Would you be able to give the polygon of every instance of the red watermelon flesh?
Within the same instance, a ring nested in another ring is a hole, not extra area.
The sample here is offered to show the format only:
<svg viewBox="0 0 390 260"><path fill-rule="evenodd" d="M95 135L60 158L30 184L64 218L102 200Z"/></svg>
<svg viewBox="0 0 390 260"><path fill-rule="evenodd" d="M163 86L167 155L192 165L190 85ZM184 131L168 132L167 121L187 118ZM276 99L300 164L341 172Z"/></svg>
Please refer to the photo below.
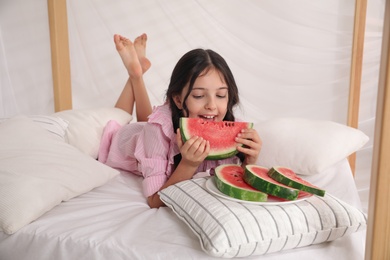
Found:
<svg viewBox="0 0 390 260"><path fill-rule="evenodd" d="M238 152L236 148L239 144L235 140L235 139L242 129L251 128L253 127L253 123L245 122L221 121L222 122L207 121L200 118L189 118L181 117L180 120L180 129L183 141L185 142L194 136L198 136L203 138L209 141L210 145L210 150L209 154L206 159L211 160L218 160L228 158L234 156Z"/></svg>
<svg viewBox="0 0 390 260"><path fill-rule="evenodd" d="M297 199L300 190L293 188L289 187L275 180L268 176L269 168L263 167L256 165L247 165L243 177L245 182L251 186L263 192L276 197L288 200L293 200Z"/></svg>
<svg viewBox="0 0 390 260"><path fill-rule="evenodd" d="M267 201L267 194L261 192L244 182L243 177L244 170L241 166L233 164L227 164L218 166L215 170L215 178L217 189L223 193L231 197L238 199L250 201Z"/></svg>
<svg viewBox="0 0 390 260"><path fill-rule="evenodd" d="M295 174L295 173L292 169L285 167L272 167L268 173L269 176L276 181L280 182L290 187L292 187L301 190L301 192L305 192L318 195L319 196L324 196L326 191L322 189L301 178Z"/></svg>
<svg viewBox="0 0 390 260"><path fill-rule="evenodd" d="M268 174L269 170L268 168L257 166L259 167L251 167L251 169L256 175L265 180L268 182L276 184L281 186L288 187L288 186L281 183L272 179Z"/></svg>
<svg viewBox="0 0 390 260"><path fill-rule="evenodd" d="M246 183L243 179L243 175L244 171L243 168L237 165L225 165L225 167L223 167L223 172L221 173L226 181L230 183L236 187L250 190L255 191L259 191L254 188Z"/></svg>
<svg viewBox="0 0 390 260"><path fill-rule="evenodd" d="M281 172L288 178L299 182L302 184L304 184L313 187L317 187L315 186L309 182L297 176L293 170L289 168L283 167L273 167L275 168Z"/></svg>

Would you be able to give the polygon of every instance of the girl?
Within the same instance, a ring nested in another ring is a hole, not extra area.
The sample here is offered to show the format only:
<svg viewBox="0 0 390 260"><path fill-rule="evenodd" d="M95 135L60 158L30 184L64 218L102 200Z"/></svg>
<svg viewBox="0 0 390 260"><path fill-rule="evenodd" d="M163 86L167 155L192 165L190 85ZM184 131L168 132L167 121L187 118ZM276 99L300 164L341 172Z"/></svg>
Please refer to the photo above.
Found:
<svg viewBox="0 0 390 260"><path fill-rule="evenodd" d="M132 114L134 103L136 107L137 120L148 122L133 123L120 127L115 121L110 121L105 128L99 152L99 160L109 166L134 173L143 176L143 191L151 208L157 208L164 205L158 196L158 191L181 181L191 179L196 173L209 171L221 164L234 163L243 165L256 163L261 147L261 140L257 132L253 129L245 129L236 138L236 142L245 145L236 147L243 159L236 156L222 160L205 160L210 150L209 142L199 137L194 137L183 144L179 129L179 117L201 118L213 121L234 121L233 108L237 105L239 100L237 87L233 76L225 60L218 54L211 50L196 49L188 52L177 63L173 71L166 95L166 102L152 110L143 80L143 74L150 68L150 62L145 55L147 36L143 34L135 39L134 44L129 40L119 35L113 36L116 48L129 74L129 78L118 100L116 106Z"/></svg>

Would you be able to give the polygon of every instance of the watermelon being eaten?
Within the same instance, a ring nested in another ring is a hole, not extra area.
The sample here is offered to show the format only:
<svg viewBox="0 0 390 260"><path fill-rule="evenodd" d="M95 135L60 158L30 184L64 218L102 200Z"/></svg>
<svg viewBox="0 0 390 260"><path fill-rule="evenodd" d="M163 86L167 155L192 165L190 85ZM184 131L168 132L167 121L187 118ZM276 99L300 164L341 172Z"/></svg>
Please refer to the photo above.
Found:
<svg viewBox="0 0 390 260"><path fill-rule="evenodd" d="M236 148L239 144L235 142L235 137L240 133L242 129L251 128L253 127L253 123L245 122L221 121L222 122L207 121L200 118L189 118L182 117L180 120L180 129L183 142L185 142L193 136L197 136L201 137L210 142L210 146L211 148L209 154L206 159L209 160L218 160L228 158L233 156L238 153Z"/></svg>
<svg viewBox="0 0 390 260"><path fill-rule="evenodd" d="M269 169L268 168L256 165L246 165L243 177L244 181L251 186L258 190L273 196L287 200L296 200L299 194L299 190L294 188L289 187L272 179L268 174Z"/></svg>
<svg viewBox="0 0 390 260"><path fill-rule="evenodd" d="M255 189L244 182L243 177L244 170L241 166L233 164L224 164L226 165L221 165L215 168L215 178L217 189L223 193L231 197L238 199L249 201L257 201L262 202L267 201L268 195Z"/></svg>
<svg viewBox="0 0 390 260"><path fill-rule="evenodd" d="M320 196L324 196L325 194L325 190L321 189L302 179L295 174L294 171L288 168L284 167L274 167L269 170L268 175L273 179L290 187L291 187L313 194Z"/></svg>

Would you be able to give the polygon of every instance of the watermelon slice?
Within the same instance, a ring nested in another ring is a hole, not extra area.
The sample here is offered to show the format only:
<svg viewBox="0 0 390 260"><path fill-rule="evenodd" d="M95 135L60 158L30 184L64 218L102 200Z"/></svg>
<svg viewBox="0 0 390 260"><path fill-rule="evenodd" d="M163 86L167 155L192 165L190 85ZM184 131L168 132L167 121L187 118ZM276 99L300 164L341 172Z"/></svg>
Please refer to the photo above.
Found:
<svg viewBox="0 0 390 260"><path fill-rule="evenodd" d="M225 164L219 166L215 168L215 177L217 189L223 193L231 197L238 199L249 201L257 201L262 202L267 201L268 195L255 189L244 182L243 177L244 170L241 166L233 164Z"/></svg>
<svg viewBox="0 0 390 260"><path fill-rule="evenodd" d="M276 181L269 177L267 173L268 173L269 169L261 166L255 165L246 165L243 177L245 182L258 190L273 196L281 198L287 200L296 200L299 194L299 190L294 188L289 187Z"/></svg>
<svg viewBox="0 0 390 260"><path fill-rule="evenodd" d="M294 171L288 168L284 167L274 167L269 170L268 175L273 179L278 182L282 183L290 187L294 188L313 194L320 196L324 196L325 194L325 190L321 189L302 179L295 174Z"/></svg>
<svg viewBox="0 0 390 260"><path fill-rule="evenodd" d="M253 123L243 122L221 121L222 122L207 121L200 118L189 118L181 117L180 120L180 129L183 141L185 142L193 136L197 136L201 137L210 142L210 146L211 148L209 154L206 159L209 160L218 160L228 158L233 156L238 153L236 148L239 144L235 142L235 137L240 133L242 129L249 128L253 128Z"/></svg>

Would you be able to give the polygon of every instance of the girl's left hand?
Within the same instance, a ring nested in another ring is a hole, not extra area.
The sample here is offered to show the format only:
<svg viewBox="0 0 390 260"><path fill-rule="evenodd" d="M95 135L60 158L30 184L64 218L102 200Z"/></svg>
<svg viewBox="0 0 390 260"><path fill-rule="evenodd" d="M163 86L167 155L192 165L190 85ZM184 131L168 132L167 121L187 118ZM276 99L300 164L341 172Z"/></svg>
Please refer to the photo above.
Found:
<svg viewBox="0 0 390 260"><path fill-rule="evenodd" d="M239 146L238 145L237 150L245 154L245 161L242 163L245 165L252 164L256 164L258 158L261 150L262 145L262 141L257 132L255 129L243 129L240 134L239 133L235 140L238 143L245 145L243 146Z"/></svg>

